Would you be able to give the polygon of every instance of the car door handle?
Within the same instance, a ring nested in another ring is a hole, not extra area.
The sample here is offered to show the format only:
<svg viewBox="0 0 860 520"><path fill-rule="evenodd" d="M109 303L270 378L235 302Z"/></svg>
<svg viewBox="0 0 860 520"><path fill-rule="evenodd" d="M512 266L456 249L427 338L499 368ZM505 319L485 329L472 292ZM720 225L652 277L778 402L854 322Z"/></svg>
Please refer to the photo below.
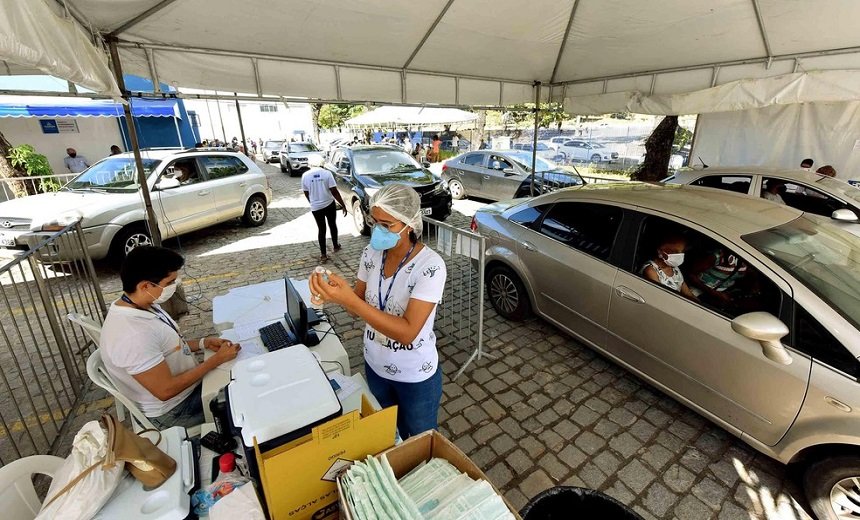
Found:
<svg viewBox="0 0 860 520"><path fill-rule="evenodd" d="M490 179L490 176L488 175L483 175L483 178L486 179Z"/></svg>
<svg viewBox="0 0 860 520"><path fill-rule="evenodd" d="M247 186L247 182L243 182L239 184L240 187L244 187Z"/></svg>
<svg viewBox="0 0 860 520"><path fill-rule="evenodd" d="M534 245L527 241L523 241L522 243L521 241L521 245L525 250L535 252L533 251L537 251L537 249Z"/></svg>
<svg viewBox="0 0 860 520"><path fill-rule="evenodd" d="M634 291L624 286L615 286L615 292L618 296L640 304L645 302L644 298L643 298Z"/></svg>
<svg viewBox="0 0 860 520"><path fill-rule="evenodd" d="M205 190L197 192L198 196L205 196L210 194L210 191L208 190Z"/></svg>
<svg viewBox="0 0 860 520"><path fill-rule="evenodd" d="M852 411L852 408L844 403L830 396L826 396L824 399L825 402L844 412L849 413Z"/></svg>

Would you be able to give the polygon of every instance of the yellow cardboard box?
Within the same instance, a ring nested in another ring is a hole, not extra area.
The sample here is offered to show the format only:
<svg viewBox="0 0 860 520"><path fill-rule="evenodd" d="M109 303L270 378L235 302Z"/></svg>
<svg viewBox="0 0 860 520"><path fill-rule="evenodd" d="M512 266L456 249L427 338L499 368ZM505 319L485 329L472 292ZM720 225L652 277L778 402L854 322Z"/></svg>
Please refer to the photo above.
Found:
<svg viewBox="0 0 860 520"><path fill-rule="evenodd" d="M353 461L380 452L394 445L397 407L390 407L376 412L366 397L362 395L361 413L354 411L315 427L310 434L262 454L255 438L254 443L261 484L269 515L272 520L332 520L338 518L338 497L336 483L336 475Z"/></svg>

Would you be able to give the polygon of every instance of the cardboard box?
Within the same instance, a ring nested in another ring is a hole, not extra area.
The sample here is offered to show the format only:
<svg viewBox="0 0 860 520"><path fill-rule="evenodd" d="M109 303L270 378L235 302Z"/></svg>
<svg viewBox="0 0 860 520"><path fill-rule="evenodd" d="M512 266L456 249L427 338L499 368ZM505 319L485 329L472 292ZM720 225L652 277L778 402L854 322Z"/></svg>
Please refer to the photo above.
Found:
<svg viewBox="0 0 860 520"><path fill-rule="evenodd" d="M519 514L503 495L482 471L454 444L437 431L429 431L410 438L399 445L386 450L377 455L386 455L397 479L402 477L421 463L432 458L442 458L446 460L459 470L475 480L484 480L491 484L496 493L502 498L516 520L521 520ZM354 520L345 502L339 499L342 520ZM338 495L343 497L341 479L339 476L337 480Z"/></svg>
<svg viewBox="0 0 860 520"><path fill-rule="evenodd" d="M390 407L376 412L366 397L362 395L361 413L356 410L315 427L310 434L274 449L261 453L255 437L254 447L260 474L260 480L270 520L333 520L338 518L338 497L336 479L338 474L355 460L363 459L368 455L380 452L392 446L395 438L397 407Z"/></svg>

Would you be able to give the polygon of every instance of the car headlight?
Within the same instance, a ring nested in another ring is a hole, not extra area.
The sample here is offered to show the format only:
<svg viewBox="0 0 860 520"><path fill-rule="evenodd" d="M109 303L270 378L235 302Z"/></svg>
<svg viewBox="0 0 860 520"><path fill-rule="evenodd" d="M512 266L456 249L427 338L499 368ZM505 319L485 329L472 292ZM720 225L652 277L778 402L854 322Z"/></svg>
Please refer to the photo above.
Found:
<svg viewBox="0 0 860 520"><path fill-rule="evenodd" d="M446 182L442 180L434 187L434 189L430 192L433 194L443 194L447 192L448 191L448 187Z"/></svg>
<svg viewBox="0 0 860 520"><path fill-rule="evenodd" d="M71 224L82 219L82 214L78 211L73 211L62 214L54 219L49 220L41 225L41 231L59 231Z"/></svg>

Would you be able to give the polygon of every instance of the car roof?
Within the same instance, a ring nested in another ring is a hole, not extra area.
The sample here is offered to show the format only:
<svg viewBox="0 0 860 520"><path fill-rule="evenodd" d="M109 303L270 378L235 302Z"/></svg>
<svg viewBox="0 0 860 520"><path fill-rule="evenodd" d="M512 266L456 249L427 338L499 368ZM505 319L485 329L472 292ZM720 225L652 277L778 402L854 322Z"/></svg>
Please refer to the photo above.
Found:
<svg viewBox="0 0 860 520"><path fill-rule="evenodd" d="M632 182L630 183L592 184L577 188L568 188L543 196L553 200L588 200L618 203L664 213L693 222L729 238L738 238L743 235L778 226L802 216L801 211L777 203L732 192L684 185L670 185Z"/></svg>
<svg viewBox="0 0 860 520"><path fill-rule="evenodd" d="M788 178L807 183L813 184L825 176L821 174L800 169L790 169L754 166L738 166L734 167L710 167L703 169L679 171L676 175L676 178L691 179L697 178L702 176L739 174L756 175L773 175Z"/></svg>
<svg viewBox="0 0 860 520"><path fill-rule="evenodd" d="M402 152L403 149L391 144L386 144L382 145L356 145L343 147L355 151L371 151L375 150L382 151L386 151L397 150Z"/></svg>
<svg viewBox="0 0 860 520"><path fill-rule="evenodd" d="M225 150L209 149L201 149L166 148L162 149L142 149L140 153L143 159L165 160L170 158L185 157L200 155L223 155L242 156L242 153ZM113 158L117 157L124 158L134 158L133 152L126 152L112 156L106 158Z"/></svg>

